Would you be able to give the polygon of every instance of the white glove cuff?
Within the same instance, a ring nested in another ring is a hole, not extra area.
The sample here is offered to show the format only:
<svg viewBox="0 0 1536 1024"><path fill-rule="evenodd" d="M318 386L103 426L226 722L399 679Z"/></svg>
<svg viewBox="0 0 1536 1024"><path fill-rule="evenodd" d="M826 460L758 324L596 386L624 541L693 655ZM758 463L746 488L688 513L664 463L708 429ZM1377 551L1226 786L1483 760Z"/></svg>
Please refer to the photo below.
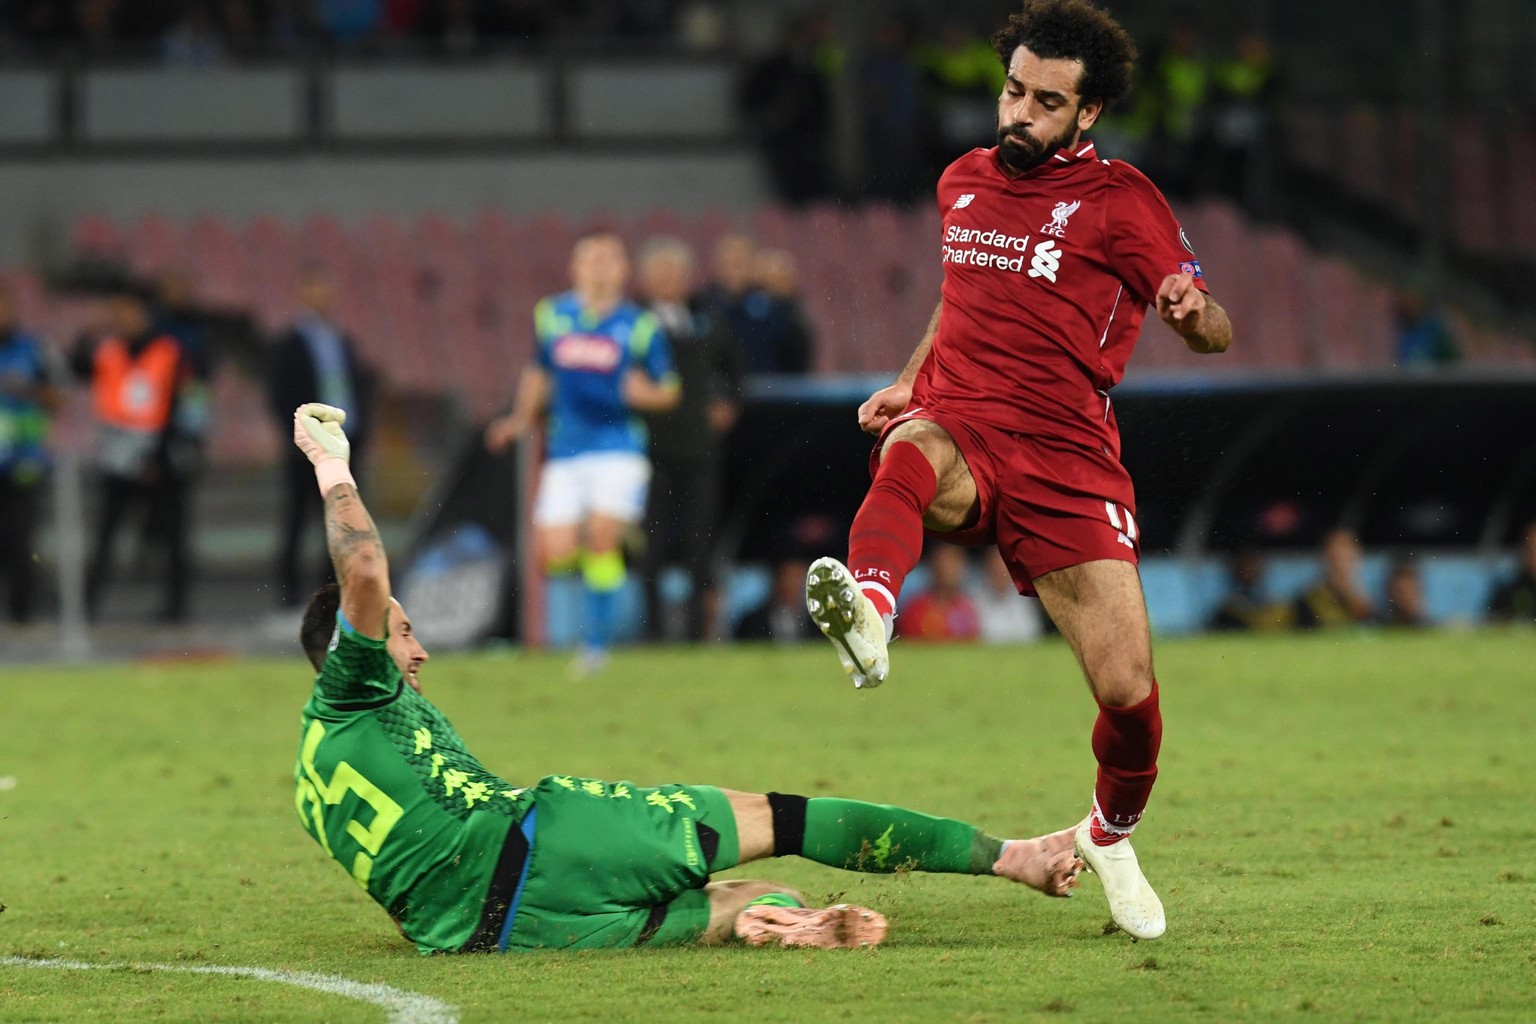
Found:
<svg viewBox="0 0 1536 1024"><path fill-rule="evenodd" d="M339 457L330 457L322 460L315 466L315 473L322 498L336 485L344 483L356 486L347 461Z"/></svg>

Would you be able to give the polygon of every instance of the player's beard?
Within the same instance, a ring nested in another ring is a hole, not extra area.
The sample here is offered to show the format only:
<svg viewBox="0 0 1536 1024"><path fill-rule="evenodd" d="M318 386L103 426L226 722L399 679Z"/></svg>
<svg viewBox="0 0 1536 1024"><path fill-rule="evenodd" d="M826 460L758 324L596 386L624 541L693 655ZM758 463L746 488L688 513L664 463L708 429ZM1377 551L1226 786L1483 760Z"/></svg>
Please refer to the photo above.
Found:
<svg viewBox="0 0 1536 1024"><path fill-rule="evenodd" d="M1024 127L1017 125L1001 126L998 131L998 157L1005 169L1014 174L1022 174L1042 164L1060 149L1070 146L1076 141L1078 130L1075 123L1070 125L1056 138L1043 143L1030 134Z"/></svg>

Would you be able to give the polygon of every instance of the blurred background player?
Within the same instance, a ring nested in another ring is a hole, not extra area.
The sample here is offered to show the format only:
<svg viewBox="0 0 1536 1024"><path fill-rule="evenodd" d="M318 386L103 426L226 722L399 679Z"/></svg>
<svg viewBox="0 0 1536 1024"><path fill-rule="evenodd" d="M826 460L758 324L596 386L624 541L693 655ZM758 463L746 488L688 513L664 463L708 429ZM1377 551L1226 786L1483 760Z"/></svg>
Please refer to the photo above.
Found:
<svg viewBox="0 0 1536 1024"><path fill-rule="evenodd" d="M154 331L147 300L132 286L123 286L107 301L105 337L82 339L73 356L74 372L89 381L97 431L96 459L100 488L97 525L86 580L86 605L93 618L99 612L102 593L114 570L113 546L119 530L130 513L145 517L143 535L164 543L164 594L158 617L164 622L181 622L186 618L191 574L189 532L186 528L188 496L185 476L173 467L178 401L192 369L175 337Z"/></svg>
<svg viewBox="0 0 1536 1024"><path fill-rule="evenodd" d="M662 327L669 342L681 390L679 402L671 411L647 417L652 465L644 569L647 604L647 634L650 639L686 639L693 642L715 638L719 632L720 596L716 590L714 542L720 511L724 443L739 414L745 368L741 347L720 316L696 308L690 302L695 267L692 248L675 238L655 238L643 245L638 261L639 296ZM658 584L662 569L675 559L687 573L689 592L680 629L668 629L666 604Z"/></svg>
<svg viewBox="0 0 1536 1024"><path fill-rule="evenodd" d="M4 283L0 283L0 575L4 576L8 595L4 611L10 621L21 625L30 621L36 608L35 557L36 528L50 461L46 444L50 418L58 405L57 373L44 340L27 331L16 322L12 297Z"/></svg>
<svg viewBox="0 0 1536 1024"><path fill-rule="evenodd" d="M533 514L541 561L548 574L580 571L586 591L584 638L573 671L583 675L604 666L616 623L619 593L627 578L622 544L626 530L642 522L651 474L647 431L638 414L668 412L679 404L681 393L668 342L655 317L624 297L630 269L624 243L615 234L596 233L577 240L570 262L572 290L540 300L534 310L536 357L523 371L512 411L487 426L487 448L500 453L529 432L547 411L547 449Z"/></svg>
<svg viewBox="0 0 1536 1024"><path fill-rule="evenodd" d="M1145 809L1156 775L1162 728L1146 608L1137 568L1139 549L1131 480L1119 460L1120 441L1108 394L1124 373L1149 304L1194 353L1222 353L1231 341L1231 322L1206 291L1201 269L1166 201L1150 181L1125 163L1101 160L1083 133L1129 89L1136 48L1122 26L1086 0L1031 1L992 38L1007 79L998 103L997 148L973 150L950 165L938 183L939 210L944 219L944 287L926 333L895 384L876 393L859 408L859 425L881 438L870 463L875 479L850 531L848 566L830 557L813 562L807 576L807 605L857 687L879 685L889 673L887 643L901 585L921 556L924 529L999 547L1021 592L1035 592L1075 653L1099 708L1091 742L1099 766L1090 813L1077 830L1077 849L1101 879L1116 924L1138 939L1158 939L1166 928L1164 911L1127 840Z"/></svg>
<svg viewBox="0 0 1536 1024"><path fill-rule="evenodd" d="M880 873L914 870L1004 877L1053 896L1069 896L1082 863L1072 854L1070 829L1028 840L1003 841L962 822L895 807L835 798L737 792L709 786L656 786L549 775L530 788L516 787L488 770L469 752L451 724L421 693L419 671L429 658L400 603L392 597L387 554L349 470L342 411L312 403L294 413L294 438L323 497L327 543L339 582L314 594L305 613L299 639L317 674L301 719L301 742L295 772L297 810L304 829L391 915L403 935L425 953L660 946L728 941L733 935L749 944L841 948L877 945L886 935L885 917L857 906L810 908L803 893L775 883L743 880L709 882L711 873L770 856L798 856L847 870Z"/></svg>
<svg viewBox="0 0 1536 1024"><path fill-rule="evenodd" d="M335 321L336 285L329 268L312 263L303 268L298 297L301 312L290 329L279 338L272 353L267 384L268 407L275 425L287 426L297 405L317 401L346 411L356 462L360 465L365 461L373 422L370 376L359 355L356 343ZM321 509L304 459L290 450L282 462L283 500L277 575L279 602L286 607L297 607L313 587L330 579L330 562L324 559L309 573L304 572L303 542L306 532L321 521Z"/></svg>
<svg viewBox="0 0 1536 1024"><path fill-rule="evenodd" d="M1490 601L1489 617L1492 621L1505 623L1516 622L1529 624L1536 621L1536 520L1526 526L1521 536L1519 551L1519 564L1515 575L1499 584L1494 591Z"/></svg>

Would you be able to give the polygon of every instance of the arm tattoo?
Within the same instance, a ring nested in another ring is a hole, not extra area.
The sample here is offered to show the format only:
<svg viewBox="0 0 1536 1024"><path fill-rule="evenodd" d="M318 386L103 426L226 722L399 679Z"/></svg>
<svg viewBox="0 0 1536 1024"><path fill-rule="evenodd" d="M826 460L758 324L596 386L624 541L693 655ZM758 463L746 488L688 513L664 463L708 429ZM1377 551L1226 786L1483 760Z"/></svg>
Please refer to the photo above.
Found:
<svg viewBox="0 0 1536 1024"><path fill-rule="evenodd" d="M381 563L385 557L381 541L376 528L353 485L339 484L331 489L324 497L326 530L328 550L340 582L345 587L348 577L359 562L376 560Z"/></svg>

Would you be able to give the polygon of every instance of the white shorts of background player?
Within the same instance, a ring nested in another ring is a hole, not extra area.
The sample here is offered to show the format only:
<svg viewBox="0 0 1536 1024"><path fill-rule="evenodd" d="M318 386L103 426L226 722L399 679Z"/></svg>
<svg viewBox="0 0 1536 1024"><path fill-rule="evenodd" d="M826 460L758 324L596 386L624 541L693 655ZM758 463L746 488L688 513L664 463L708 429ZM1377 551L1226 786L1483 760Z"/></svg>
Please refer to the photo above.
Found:
<svg viewBox="0 0 1536 1024"><path fill-rule="evenodd" d="M641 454L628 452L596 452L549 460L542 467L533 514L534 523L539 526L577 525L593 514L634 524L643 520L652 470L648 459Z"/></svg>

